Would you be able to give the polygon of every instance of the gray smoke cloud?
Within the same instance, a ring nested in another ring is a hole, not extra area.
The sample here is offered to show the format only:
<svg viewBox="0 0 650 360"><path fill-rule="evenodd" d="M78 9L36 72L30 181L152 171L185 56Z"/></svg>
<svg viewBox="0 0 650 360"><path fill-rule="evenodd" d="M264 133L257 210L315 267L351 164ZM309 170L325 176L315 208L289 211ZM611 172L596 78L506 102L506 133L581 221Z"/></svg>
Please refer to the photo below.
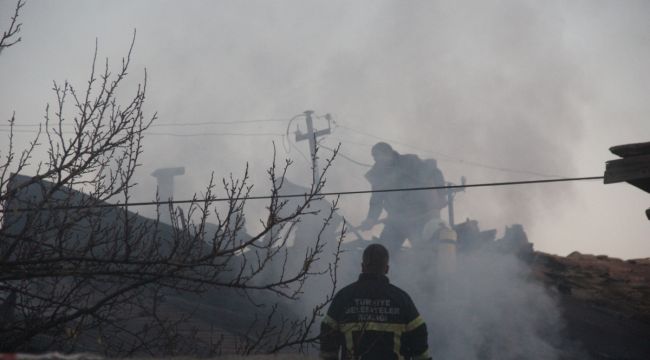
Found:
<svg viewBox="0 0 650 360"><path fill-rule="evenodd" d="M390 269L388 275L392 283L409 293L427 324L429 335L429 350L434 359L565 359L588 359L579 342L568 338L562 311L554 290L547 288L536 279L529 264L513 254L484 249L472 252L443 253L435 254L429 246L425 248L403 248L400 253L391 254ZM320 277L312 279L306 286L304 294L296 309L302 309L307 316L313 305L323 300L330 290L329 278ZM353 249L348 248L342 257L338 275L340 288L354 281L360 272L361 254L363 248ZM322 260L332 260L323 255Z"/></svg>
<svg viewBox="0 0 650 360"><path fill-rule="evenodd" d="M530 277L531 269L513 255L486 252L458 255L456 274L449 274L432 271L438 261L422 260L415 262L416 271L410 272L411 276L396 276L397 284L403 283L410 291L416 304L427 321L430 335L430 348L434 358L453 359L560 359L570 355L574 358L580 355L575 344L570 344L563 336L564 325L560 308L549 291ZM411 268L397 270L406 275ZM406 279L413 278L414 273L416 286ZM404 263L414 264L412 260Z"/></svg>
<svg viewBox="0 0 650 360"><path fill-rule="evenodd" d="M145 65L150 75L147 109L159 111L159 122L182 126L152 128L146 139L135 202L153 199L156 181L149 175L157 167L184 166L187 174L177 179L176 198L186 198L201 192L213 170L217 177L240 174L248 161L255 190L264 194L269 185L265 175L275 140L278 158L290 157L295 160L288 179L304 186L311 177L309 163L298 152L308 153L305 142L288 146L300 121L293 122L286 139L287 122L242 123L229 125L189 126L195 122L287 118L308 109L334 114L333 132L321 142L331 148L341 141L343 154L362 163L371 163L370 147L379 140L389 141L398 151L436 158L447 179L456 182L464 175L470 183L601 174L611 145L647 140L650 84L648 39L650 3L643 1L420 1L405 2L368 0L351 3L344 1L311 2L115 1L108 3L94 1L29 2L24 9L23 42L0 54L0 116L7 118L15 108L18 124L40 122L46 100L52 102L51 79L69 79L78 85L86 81L95 37L99 37L100 55L119 65L135 27L138 33L129 85L135 85ZM395 283L409 289L432 329L432 348L444 358L477 358L486 353L496 358L530 357L533 352L543 358L556 358L563 324L553 296L529 278L527 268L508 256L490 255L459 258L460 270L445 292L421 290L416 284L428 284L432 278L406 279L407 268L394 267ZM566 254L574 250L638 258L650 253L647 237L649 226L642 214L648 203L635 189L605 188L598 184L562 185L470 190L456 198L456 219L479 219L483 227L500 229L511 223L523 223L537 249ZM363 175L367 168L339 157L328 175L328 191L368 189ZM341 213L355 226L366 216L368 196L341 198ZM341 286L354 279L359 270L358 260L348 253L341 271ZM265 204L251 203L246 217L252 233ZM305 296L305 310L324 295L315 284ZM6 21L15 2L0 1L0 21ZM32 134L18 133L16 142L25 144ZM154 208L141 208L143 214L153 215ZM430 265L424 261L414 263L422 269ZM315 122L318 129L328 126L324 121Z"/></svg>
<svg viewBox="0 0 650 360"><path fill-rule="evenodd" d="M156 183L149 174L157 167L185 166L188 173L177 181L177 199L201 191L213 170L218 177L241 173L246 162L251 165L252 181L261 193L269 186L264 178L274 140L279 156L295 160L289 179L304 186L309 181L309 164L297 150L307 153L306 143L289 144L298 125L304 131L304 122L294 121L286 139L287 122L243 123L250 119L287 118L308 109L334 114L333 134L321 139L324 146L333 147L341 140L344 154L362 163L370 163L369 146L386 138L398 151L436 158L448 179L457 183L464 174L470 183L601 174L611 144L646 140L640 135L650 130L645 120L650 111L645 99L650 81L641 69L650 57L646 1L614 4L596 1L560 2L513 1L425 2L362 1L351 4L345 1L268 3L264 2L117 2L109 3L74 1L29 4L24 10L23 42L0 56L0 75L9 86L0 87L0 104L7 114L16 109L18 124L39 122L45 101L52 102L51 79L68 79L79 85L86 80L95 37L99 38L100 58L108 56L115 65L124 54L134 27L138 32L130 83L134 86L144 65L150 71L148 109L160 113L159 125L177 124L150 129L139 175L138 201L152 199ZM642 235L647 232L642 199L629 192L582 183L473 190L457 201L457 219L476 218L487 228L501 228L508 223L523 223L540 249L560 254L576 250L630 257L650 250ZM329 175L329 190L365 189L364 168L340 157ZM357 204L367 202L367 196L346 198L341 204L342 212L355 224L366 214ZM616 209L618 223L628 219L626 244L608 242L617 229L605 226L612 217L610 208ZM188 124L217 120L235 124L197 126ZM1 14L9 14L14 2L1 2ZM17 140L27 142L29 134L18 134ZM322 121L315 122L320 130L328 125ZM569 222L570 214L583 214Z"/></svg>

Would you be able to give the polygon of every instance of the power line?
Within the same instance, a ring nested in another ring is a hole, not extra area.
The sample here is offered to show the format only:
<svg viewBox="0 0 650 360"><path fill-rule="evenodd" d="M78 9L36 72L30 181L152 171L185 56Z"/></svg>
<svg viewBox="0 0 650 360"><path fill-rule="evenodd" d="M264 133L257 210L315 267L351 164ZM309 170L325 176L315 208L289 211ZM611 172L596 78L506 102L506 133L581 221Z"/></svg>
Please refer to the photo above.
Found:
<svg viewBox="0 0 650 360"><path fill-rule="evenodd" d="M484 164L459 158L446 154L425 149L392 139L382 137L346 126L335 122L336 126L365 136L370 137L387 142L404 146L430 155L446 157L448 159L437 159L441 162L450 162L469 165L470 166L511 173L517 173L529 175L538 176L549 178L565 178L567 177L555 174L548 174L532 171L508 168ZM371 145L355 142L345 141L353 144L363 146L373 146Z"/></svg>
<svg viewBox="0 0 650 360"><path fill-rule="evenodd" d="M365 163L363 163L354 159L339 151L337 153L337 157L339 156L351 162L360 166L367 167L372 167L373 165ZM323 148L333 153L337 152L335 150L327 146L323 145L319 143L319 148Z"/></svg>
<svg viewBox="0 0 650 360"><path fill-rule="evenodd" d="M287 122L291 119L279 118L275 118L273 119L262 119L242 120L220 121L191 122L183 123L159 122L155 122L149 126L151 127L185 127L217 125L243 124L254 123L279 122ZM25 124L13 124L13 128L14 127L35 127L44 126L44 123L27 123ZM75 124L71 122L64 122L62 125L66 127L70 126L74 126ZM12 125L8 124L0 124L0 127L11 127ZM58 123L55 124L58 126Z"/></svg>
<svg viewBox="0 0 650 360"><path fill-rule="evenodd" d="M453 160L453 157L444 153L436 152L426 149L420 148L411 144L392 139L390 139L378 136L371 133L355 129L345 125L341 125L337 122L334 122L336 126L365 136L370 137L387 142L400 145L416 150L420 151L424 153L428 153L436 156L440 156L447 157Z"/></svg>
<svg viewBox="0 0 650 360"><path fill-rule="evenodd" d="M266 136L281 137L285 134L279 133L235 133L231 132L225 133L217 133L213 132L211 133L207 132L197 133L184 134L172 133L150 132L145 132L146 135L162 136L183 137L191 137L214 136Z"/></svg>
<svg viewBox="0 0 650 360"><path fill-rule="evenodd" d="M278 122L287 122L291 119L284 119L277 118L279 119L262 119L226 121L209 121L205 122L183 123L155 123L151 125L152 127L163 126L177 127L188 126L204 126L208 125L241 124L255 123Z"/></svg>
<svg viewBox="0 0 650 360"><path fill-rule="evenodd" d="M183 137L192 137L215 136L265 136L280 137L285 134L279 133L272 133L268 132L258 133L248 133L226 132L212 132L190 133L184 134L180 133L158 132L151 132L147 131L143 134L150 136L160 136ZM18 129L12 131L15 133L35 133L38 131L28 130L22 130ZM68 135L73 135L77 133L70 131L63 131L63 134ZM9 129L0 129L0 132L9 132ZM40 132L44 133L44 129Z"/></svg>
<svg viewBox="0 0 650 360"><path fill-rule="evenodd" d="M555 175L550 175L531 171L492 166L461 159L454 160L446 159L438 159L439 162L450 162L464 164L480 168L483 168L491 170L495 170L503 172L524 174L528 175L539 176L547 178L564 178L563 176ZM370 148L374 145L350 141L339 137L331 136L343 144L351 144ZM361 162L350 157L340 152L338 155L353 163L365 167L371 167L371 164ZM333 149L319 143L319 146L329 151L333 151Z"/></svg>
<svg viewBox="0 0 650 360"><path fill-rule="evenodd" d="M373 144L372 144L357 142L346 139L340 137L334 136L329 136L332 138L342 143L346 144L350 144L364 147L371 148L375 145Z"/></svg>
<svg viewBox="0 0 650 360"><path fill-rule="evenodd" d="M216 197L212 198L185 200L156 201L127 203L105 204L70 206L66 206L43 208L30 208L0 209L0 213L35 211L69 210L95 208L103 208L156 205L181 204L204 202L206 201L211 202L239 201L250 200L262 200L276 198L289 198L304 197L309 194L304 193L302 194L291 194L271 196L270 195L238 197L232 198L220 198ZM346 191L336 192L328 192L313 194L317 197L330 196L341 196L378 193L433 190L484 187L489 187L551 183L575 181L602 180L605 176L593 176L589 177L582 177L555 179L543 179L523 181L500 182L459 185L417 187L405 188L398 188L371 190Z"/></svg>
<svg viewBox="0 0 650 360"><path fill-rule="evenodd" d="M175 127L215 125L224 124L237 124L271 122L288 122L286 134L265 132L261 133L219 132L207 132L183 134L164 132L155 132L145 131L145 135L160 136L166 136L183 138L190 137L221 136L258 137L266 136L279 137L286 135L288 140L289 128L294 120L303 114L301 114L289 119L275 118L277 119L259 119L235 121L214 121L182 123L154 123L150 127ZM554 174L547 174L533 171L516 169L484 164L455 157L444 153L436 152L422 148L403 142L378 136L371 133L355 129L346 125L342 125L333 120L335 127L339 127L361 135L404 146L426 154L445 157L437 160L441 162L449 162L467 165L492 170L510 173L516 173L549 178L565 178L565 176ZM372 147L373 145L350 141L333 137L343 142L363 146ZM34 123L30 124L14 124L14 127L27 127L40 126L43 124ZM362 166L367 166L370 164L365 164L353 159L348 156L342 155L345 159ZM14 129L13 133L36 133L36 130L26 130ZM0 132L9 132L9 124L0 124ZM302 151L291 144L307 162L310 161ZM287 153L291 152L285 145L283 139L283 145ZM64 134L74 134L74 132L63 131ZM75 125L72 123L63 123L67 126Z"/></svg>

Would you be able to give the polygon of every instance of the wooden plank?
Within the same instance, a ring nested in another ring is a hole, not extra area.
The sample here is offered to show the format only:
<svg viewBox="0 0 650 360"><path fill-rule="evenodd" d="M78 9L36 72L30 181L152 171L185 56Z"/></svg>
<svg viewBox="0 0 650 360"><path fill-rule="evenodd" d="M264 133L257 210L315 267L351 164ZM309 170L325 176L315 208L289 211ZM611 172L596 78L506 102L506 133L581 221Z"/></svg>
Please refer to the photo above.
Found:
<svg viewBox="0 0 650 360"><path fill-rule="evenodd" d="M616 155L620 156L624 158L636 156L646 155L650 155L650 142L646 142L642 143L637 143L621 145L611 147L610 151Z"/></svg>
<svg viewBox="0 0 650 360"><path fill-rule="evenodd" d="M643 156L636 156L627 158L607 161L604 179L604 183L607 184L621 182L625 181L630 183L635 182L633 185L646 189L646 182L650 183L650 155L645 155Z"/></svg>

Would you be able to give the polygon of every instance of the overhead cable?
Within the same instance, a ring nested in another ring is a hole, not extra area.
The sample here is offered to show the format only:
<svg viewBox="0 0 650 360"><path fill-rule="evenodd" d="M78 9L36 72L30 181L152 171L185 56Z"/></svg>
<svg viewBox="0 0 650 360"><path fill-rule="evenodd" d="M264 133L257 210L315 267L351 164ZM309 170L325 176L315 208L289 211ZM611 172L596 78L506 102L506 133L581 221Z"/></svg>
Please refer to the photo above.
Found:
<svg viewBox="0 0 650 360"><path fill-rule="evenodd" d="M322 148L327 150L333 153L336 152L337 156L337 157L341 157L357 165L364 167L372 167L373 165L366 163L361 162L354 159L339 151L337 152L336 150L324 145L320 143L319 144L319 148Z"/></svg>
<svg viewBox="0 0 650 360"><path fill-rule="evenodd" d="M277 133L208 132L183 134L166 132L156 132L146 131L145 135L179 137L179 138L190 137L219 136L258 137L265 136L278 137L287 136L281 141L286 153L290 153L292 148L296 149L306 162L310 162L307 156L295 146L289 140L289 128L294 120L303 114L299 114L289 119L260 119L233 121L213 121L181 123L154 123L149 127L174 127L197 126L228 124L260 123L265 122L287 122L288 124L285 134ZM534 171L509 168L485 164L456 157L443 153L432 151L428 149L421 148L408 143L386 138L367 132L355 129L346 125L342 125L336 121L332 121L335 126L365 136L399 145L416 150L422 153L444 158L436 158L440 162L448 162L462 164L475 167L510 173L516 173L549 178L565 178L565 176L554 174L547 174ZM374 145L345 140L336 137L332 137L344 143L362 146L371 147ZM14 124L13 127L37 127L44 124L33 123L29 124ZM40 130L31 130L13 129L13 133L36 133ZM366 167L370 164L365 164L346 156L341 156L356 164ZM0 124L0 132L9 132L10 124ZM74 134L74 132L64 130L63 134ZM67 126L71 126L75 123L63 123ZM289 142L289 147L284 143Z"/></svg>
<svg viewBox="0 0 650 360"><path fill-rule="evenodd" d="M125 203L86 205L54 206L46 208L28 208L0 209L0 213L35 211L69 210L95 208L101 208L124 207L178 204L209 202L244 201L249 200L261 200L277 198L294 198L310 196L310 194L305 193L301 194L297 194L249 196L229 198L221 198L217 197L209 198L185 200L154 201ZM357 195L361 194L382 193L414 191L420 191L446 189L472 188L479 187L490 187L552 183L595 180L602 180L605 176L592 176L590 177L582 177L555 179L544 179L521 181L482 183L459 185L435 186L381 189L351 191L331 192L316 193L311 196L315 197Z"/></svg>
<svg viewBox="0 0 650 360"><path fill-rule="evenodd" d="M215 136L241 136L245 137L252 136L263 136L280 137L284 135L281 133L273 133L269 132L253 133L224 132L212 132L190 133L182 134L184 133L158 132L154 132L146 131L144 134L147 136L160 136L183 137L192 137ZM30 130L24 130L16 129L12 131L15 133L35 133L38 131ZM63 131L63 134L69 135L71 134L73 135L77 133L72 131ZM0 129L0 132L9 132L9 129ZM45 131L41 130L41 134Z"/></svg>
<svg viewBox="0 0 650 360"><path fill-rule="evenodd" d="M151 132L145 132L146 135L162 136L183 137L190 137L213 136L268 136L281 137L284 135L281 133L239 133L229 132L225 133L209 132L195 133L185 134L173 133Z"/></svg>
<svg viewBox="0 0 650 360"><path fill-rule="evenodd" d="M166 122L154 122L148 127L174 127L197 126L224 125L254 123L277 122L287 122L291 119L285 118L272 118L268 119L235 120L217 121L191 122L176 123ZM13 124L0 124L0 128L15 127L35 127L44 126L44 123L31 123L19 124L15 123ZM62 126L74 126L75 122L63 122ZM56 123L57 127L58 123Z"/></svg>
<svg viewBox="0 0 650 360"><path fill-rule="evenodd" d="M436 159L441 162L450 162L488 169L511 173L517 173L550 178L565 178L567 177L555 174L546 174L533 171L508 168L484 164L455 157L444 153L436 152L392 139L385 138L371 133L355 129L335 122L336 127L339 127L361 135L373 138L387 142L399 145L419 151L423 153L438 156L444 157ZM364 146L373 146L367 144L357 143L346 141L342 141Z"/></svg>

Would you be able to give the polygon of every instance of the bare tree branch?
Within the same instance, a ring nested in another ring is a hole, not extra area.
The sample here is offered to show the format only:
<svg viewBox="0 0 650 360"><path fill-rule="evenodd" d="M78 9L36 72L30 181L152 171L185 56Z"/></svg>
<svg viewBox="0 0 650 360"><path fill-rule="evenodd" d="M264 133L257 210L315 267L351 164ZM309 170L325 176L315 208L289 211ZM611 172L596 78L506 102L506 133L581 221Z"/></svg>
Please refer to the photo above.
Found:
<svg viewBox="0 0 650 360"><path fill-rule="evenodd" d="M220 323L218 319L209 322L198 310L212 305L203 298L228 303L225 293L238 296L232 308L253 314L239 317L251 321L248 332L242 325L228 330L240 336L242 353L276 352L291 349L303 350L317 339L312 330L334 293L343 234L331 235L341 220L336 213L338 200L330 203L320 195L325 185L325 176L338 149L300 199L288 200L281 197L290 161L277 168L275 149L268 173L271 194L259 231L250 235L246 230L247 199L252 190L247 164L240 179L231 175L220 182L228 200L223 209L216 204L217 182L213 173L201 196L182 210L170 206L171 224L139 216L125 208L96 207L106 203L129 203L147 129L156 118L156 114L146 117L143 110L147 86L147 72L134 94L123 103L116 99L130 66L136 33L117 71L112 73L107 59L102 70L97 68L98 48L96 43L87 84L80 90L66 81L52 84L56 103L45 108L45 123L37 136L19 152L13 138L14 115L9 121L11 130L0 165L0 221L0 305L10 310L0 321L1 351L37 351L42 348L70 351L78 350L98 352L111 356L146 355L208 355L220 352L223 336L209 329L200 342L192 335ZM328 280L323 298L303 313L295 306L312 282L319 278ZM298 240L304 247L289 246L290 239L314 217L323 220ZM75 124L72 134L62 131L67 123ZM30 211L13 212L20 207ZM33 176L21 174L33 170Z"/></svg>
<svg viewBox="0 0 650 360"><path fill-rule="evenodd" d="M16 5L15 9L14 14L11 18L11 22L8 30L2 32L2 36L0 38L0 54L6 48L10 47L16 44L22 40L21 36L16 38L17 34L21 31L22 23L17 23L19 15L21 9L25 4L24 0L19 0Z"/></svg>

